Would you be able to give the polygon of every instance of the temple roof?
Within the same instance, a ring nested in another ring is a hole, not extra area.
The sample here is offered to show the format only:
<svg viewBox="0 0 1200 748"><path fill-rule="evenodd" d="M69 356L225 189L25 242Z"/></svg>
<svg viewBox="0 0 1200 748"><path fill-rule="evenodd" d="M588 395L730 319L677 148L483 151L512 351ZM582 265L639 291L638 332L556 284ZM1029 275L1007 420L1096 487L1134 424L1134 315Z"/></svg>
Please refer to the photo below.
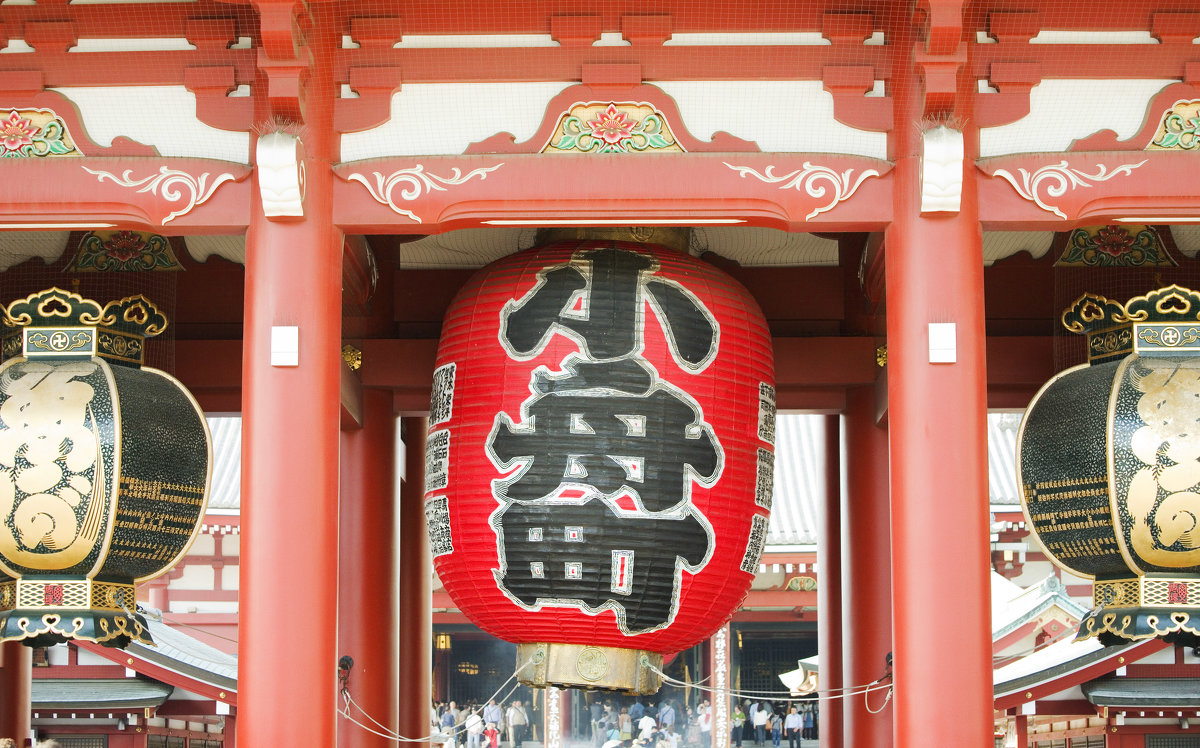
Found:
<svg viewBox="0 0 1200 748"><path fill-rule="evenodd" d="M146 618L155 646L148 646L133 641L123 651L84 642L80 644L93 653L120 665L129 667L143 674L169 683L175 687L201 694L222 691L232 695L221 694L223 700L235 701L237 687L237 657L220 651L167 625L149 613ZM151 668L144 667L141 663L147 663Z"/></svg>
<svg viewBox="0 0 1200 748"><path fill-rule="evenodd" d="M1121 707L1200 707L1200 678L1139 678L1117 677L1097 680L1082 684L1081 690L1088 701L1098 706Z"/></svg>
<svg viewBox="0 0 1200 748"><path fill-rule="evenodd" d="M1071 598L1061 580L1052 575L1029 587L1024 589L992 571L992 626L993 640L997 640L1054 607L1058 607L1078 622L1089 610Z"/></svg>
<svg viewBox="0 0 1200 748"><path fill-rule="evenodd" d="M38 710L64 709L91 710L107 710L138 709L161 706L175 690L173 686L151 680L136 678L114 679L82 679L34 679L32 686L32 709Z"/></svg>

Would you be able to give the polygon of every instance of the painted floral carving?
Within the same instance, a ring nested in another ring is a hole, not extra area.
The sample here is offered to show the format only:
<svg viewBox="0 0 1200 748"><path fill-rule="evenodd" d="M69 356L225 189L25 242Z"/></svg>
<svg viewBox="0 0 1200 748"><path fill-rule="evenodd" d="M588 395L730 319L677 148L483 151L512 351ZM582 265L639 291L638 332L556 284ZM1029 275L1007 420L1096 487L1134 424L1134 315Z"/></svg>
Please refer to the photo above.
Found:
<svg viewBox="0 0 1200 748"><path fill-rule="evenodd" d="M1061 198L1069 191L1093 186L1093 182L1103 182L1120 175L1130 175L1134 169L1144 165L1146 161L1122 164L1110 170L1105 164L1098 164L1094 174L1070 166L1065 159L1058 163L1041 167L1031 172L1023 168L1017 168L1019 177L1004 169L996 169L993 175L1006 180L1023 199L1034 202L1039 208L1066 220L1068 216L1056 205L1047 200Z"/></svg>
<svg viewBox="0 0 1200 748"><path fill-rule="evenodd" d="M42 109L12 109L6 119L0 120L0 155L6 158L48 157L70 155L81 156L69 135L64 122L53 111Z"/></svg>
<svg viewBox="0 0 1200 748"><path fill-rule="evenodd" d="M1165 115L1153 140L1146 150L1193 150L1200 149L1200 99L1190 101L1179 101Z"/></svg>
<svg viewBox="0 0 1200 748"><path fill-rule="evenodd" d="M160 194L163 200L173 203L184 201L184 207L170 213L160 221L162 225L188 213L211 198L219 186L226 182L235 181L235 176L231 173L223 173L217 176L209 183L210 173L206 172L197 177L185 172L161 165L157 173L140 179L134 179L132 169L125 170L119 177L109 172L81 167L86 171L96 176L100 182L108 180L124 188L137 188L138 193Z"/></svg>
<svg viewBox="0 0 1200 748"><path fill-rule="evenodd" d="M446 186L458 186L476 177L482 181L492 172L500 168L504 163L499 163L494 166L478 168L464 174L460 168L454 166L449 177L444 177L425 171L423 165L419 164L411 168L398 170L388 175L372 171L373 182L363 173L351 173L345 178L349 181L356 181L363 185L377 202L387 206L395 213L403 215L420 224L423 220L413 212L401 207L395 200L397 196L405 202L414 201L426 192L446 191ZM398 186L399 192L394 194Z"/></svg>
<svg viewBox="0 0 1200 748"><path fill-rule="evenodd" d="M9 118L0 125L0 139L6 152L18 152L25 146L32 145L34 136L38 130L31 121L21 117L15 109L10 114Z"/></svg>
<svg viewBox="0 0 1200 748"><path fill-rule="evenodd" d="M588 153L628 153L646 151L663 151L682 152L683 148L676 142L664 117L651 104L630 102L590 102L574 104L559 120L551 140L541 152L548 153L579 152Z"/></svg>
<svg viewBox="0 0 1200 748"><path fill-rule="evenodd" d="M1072 266L1111 267L1172 266L1176 264L1167 251L1158 232L1153 227L1144 225L1106 225L1108 226L1079 228L1072 231L1060 259L1056 263L1056 267Z"/></svg>
<svg viewBox="0 0 1200 748"><path fill-rule="evenodd" d="M831 168L807 162L803 163L802 168L782 175L774 174L774 165L768 165L762 173L749 166L739 166L725 162L726 166L735 171L742 177L751 176L766 183L779 185L779 189L791 189L802 190L812 198L823 199L829 196L827 200L806 215L806 219L810 220L820 214L836 207L839 203L852 197L862 183L870 177L879 177L880 173L873 169L864 170L855 178L853 168L840 173Z"/></svg>
<svg viewBox="0 0 1200 748"><path fill-rule="evenodd" d="M167 239L161 235L127 230L112 231L96 231L88 233L81 241L76 255L67 269L73 271L132 271L183 270L174 254Z"/></svg>

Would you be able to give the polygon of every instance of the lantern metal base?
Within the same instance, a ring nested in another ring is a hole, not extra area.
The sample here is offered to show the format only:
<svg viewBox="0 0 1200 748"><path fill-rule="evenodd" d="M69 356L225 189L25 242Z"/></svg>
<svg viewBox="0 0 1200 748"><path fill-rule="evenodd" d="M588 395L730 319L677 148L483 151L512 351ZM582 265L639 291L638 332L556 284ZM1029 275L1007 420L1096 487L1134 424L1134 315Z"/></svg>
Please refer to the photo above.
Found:
<svg viewBox="0 0 1200 748"><path fill-rule="evenodd" d="M154 646L145 618L137 613L115 613L92 610L49 610L45 609L29 610L19 609L0 613L0 641L20 641L28 647L45 647L71 640L84 640L110 647L125 648L132 640L150 646Z"/></svg>
<svg viewBox="0 0 1200 748"><path fill-rule="evenodd" d="M45 647L72 639L89 641L108 646L122 648L132 641L154 646L144 617L136 611L136 591L134 585L115 582L102 582L91 579L59 579L42 577L31 579L22 578L0 584L0 641L20 640L28 646Z"/></svg>
<svg viewBox="0 0 1200 748"><path fill-rule="evenodd" d="M1181 644L1200 643L1200 579L1141 577L1096 581L1093 586L1094 607L1081 621L1077 639L1097 638L1104 644L1122 643L1159 637Z"/></svg>
<svg viewBox="0 0 1200 748"><path fill-rule="evenodd" d="M562 687L615 690L638 695L655 694L661 686L661 678L658 673L662 668L663 658L661 654L643 650L560 643L526 643L517 645L518 679L522 684L537 687L555 686Z"/></svg>

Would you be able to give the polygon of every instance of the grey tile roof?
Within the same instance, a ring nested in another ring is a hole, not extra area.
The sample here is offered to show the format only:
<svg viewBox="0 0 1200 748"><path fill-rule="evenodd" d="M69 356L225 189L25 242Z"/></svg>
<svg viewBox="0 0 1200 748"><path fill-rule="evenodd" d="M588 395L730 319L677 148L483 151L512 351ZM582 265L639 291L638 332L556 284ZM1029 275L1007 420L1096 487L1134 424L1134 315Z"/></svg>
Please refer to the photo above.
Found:
<svg viewBox="0 0 1200 748"><path fill-rule="evenodd" d="M210 488L208 507L209 511L224 512L236 512L240 507L241 422L241 416L207 416L213 443L213 469Z"/></svg>
<svg viewBox="0 0 1200 748"><path fill-rule="evenodd" d="M823 482L823 415L779 415L776 426L776 442L775 471L772 510L767 539L767 546L816 544L818 540L818 508L822 500Z"/></svg>
<svg viewBox="0 0 1200 748"><path fill-rule="evenodd" d="M69 709L87 710L122 709L140 709L146 707L157 707L164 703L174 690L172 686L155 681L136 678L119 679L34 679L32 686L32 706L34 710Z"/></svg>
<svg viewBox="0 0 1200 748"><path fill-rule="evenodd" d="M1114 658L1141 645L1142 641L1104 647L1094 638L1082 640L1078 639L1064 639L993 671L994 694L997 698L1044 683L1052 681L1106 659L1112 659L1113 670L1120 666Z"/></svg>
<svg viewBox="0 0 1200 748"><path fill-rule="evenodd" d="M171 627L148 614L147 621L156 646L146 646L133 641L126 649L130 654L170 670L218 688L237 692L237 657L224 653Z"/></svg>
<svg viewBox="0 0 1200 748"><path fill-rule="evenodd" d="M1114 677L1083 683L1081 689L1088 701L1099 706L1130 707L1176 707L1193 708L1200 707L1200 678L1146 678Z"/></svg>

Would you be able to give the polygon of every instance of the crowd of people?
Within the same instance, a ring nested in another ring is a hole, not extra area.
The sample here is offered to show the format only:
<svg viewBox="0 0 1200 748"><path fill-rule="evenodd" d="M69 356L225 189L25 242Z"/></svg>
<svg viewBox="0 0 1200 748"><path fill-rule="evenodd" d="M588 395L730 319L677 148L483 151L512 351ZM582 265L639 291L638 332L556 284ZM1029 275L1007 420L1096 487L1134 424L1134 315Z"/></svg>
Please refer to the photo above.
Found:
<svg viewBox="0 0 1200 748"><path fill-rule="evenodd" d="M48 740L35 743L34 748L62 748L59 742L55 740ZM0 738L0 748L18 748L18 745L15 739L11 738Z"/></svg>
<svg viewBox="0 0 1200 748"><path fill-rule="evenodd" d="M663 699L656 703L638 698L618 701L596 697L589 704L591 748L692 748L711 745L711 733L714 724L712 703L706 700L694 707L682 705L670 699ZM513 700L505 706L490 700L485 706L472 703L460 709L454 701L434 704L431 716L433 730L449 748L502 748L521 748L523 742L531 739L531 719L529 711L520 700ZM802 740L816 740L818 736L818 712L813 702L775 703L748 700L734 703L729 714L731 745L741 748L746 742L761 747L769 743L774 748L799 748Z"/></svg>
<svg viewBox="0 0 1200 748"><path fill-rule="evenodd" d="M627 705L618 705L610 701L595 700L590 704L593 748L686 748L710 745L713 726L713 706L707 699L695 707L680 705L668 699L646 704L639 698ZM790 748L798 748L800 740L817 740L817 711L811 703L789 705L747 701L734 704L730 712L730 744L741 747L746 741L764 747L770 739L773 748L779 748L786 739Z"/></svg>
<svg viewBox="0 0 1200 748"><path fill-rule="evenodd" d="M504 708L492 699L485 705L469 704L460 710L455 701L433 704L432 725L434 733L443 736L447 744L467 748L500 748L501 739L513 748L521 748L522 743L529 738L530 718L529 712L520 700L514 700Z"/></svg>

